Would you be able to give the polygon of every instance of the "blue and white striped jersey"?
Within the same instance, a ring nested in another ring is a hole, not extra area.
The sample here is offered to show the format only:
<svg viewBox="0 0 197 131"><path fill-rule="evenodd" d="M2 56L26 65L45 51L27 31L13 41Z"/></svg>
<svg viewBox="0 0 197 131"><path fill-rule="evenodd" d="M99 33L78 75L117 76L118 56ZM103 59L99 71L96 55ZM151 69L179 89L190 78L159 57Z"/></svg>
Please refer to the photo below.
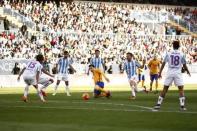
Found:
<svg viewBox="0 0 197 131"><path fill-rule="evenodd" d="M66 58L62 57L58 60L57 65L58 63L58 73L64 74L68 74L68 70L69 66L73 63L72 59L68 58L64 59Z"/></svg>
<svg viewBox="0 0 197 131"><path fill-rule="evenodd" d="M103 63L104 65L104 62L102 58L98 57L99 58L95 57L93 58L91 58L90 63L90 64L94 65L95 68L97 68L101 69L102 65ZM103 68L104 68L104 67L103 66Z"/></svg>
<svg viewBox="0 0 197 131"><path fill-rule="evenodd" d="M133 76L136 75L137 75L137 68L139 68L141 66L137 61L133 60L132 59L129 63L129 61L125 61L124 65L124 69L126 72L129 79Z"/></svg>

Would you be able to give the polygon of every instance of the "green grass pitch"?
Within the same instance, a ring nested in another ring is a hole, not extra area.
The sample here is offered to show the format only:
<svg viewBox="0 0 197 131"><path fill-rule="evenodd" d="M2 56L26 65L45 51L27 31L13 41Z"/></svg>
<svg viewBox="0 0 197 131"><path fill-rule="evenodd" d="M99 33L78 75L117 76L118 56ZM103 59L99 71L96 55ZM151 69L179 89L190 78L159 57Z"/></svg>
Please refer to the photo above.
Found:
<svg viewBox="0 0 197 131"><path fill-rule="evenodd" d="M22 95L22 91L14 94L5 94L7 93L0 94L0 131L193 131L197 130L197 90L186 90L186 99L187 111L183 112L179 112L179 106L178 91L172 90L174 91L169 91L160 111L156 112L151 111L151 109L155 104L157 100L158 96L152 93L147 94L141 93L137 93L137 100L128 100L130 92L112 92L112 99L101 98L97 99L92 98L87 101L82 100L81 95L83 94L80 92L74 92L71 97L67 97L64 93L60 93L53 97L50 92L47 97L47 103L40 102L38 96L32 92L29 96L30 100L28 103L23 103L20 99Z"/></svg>

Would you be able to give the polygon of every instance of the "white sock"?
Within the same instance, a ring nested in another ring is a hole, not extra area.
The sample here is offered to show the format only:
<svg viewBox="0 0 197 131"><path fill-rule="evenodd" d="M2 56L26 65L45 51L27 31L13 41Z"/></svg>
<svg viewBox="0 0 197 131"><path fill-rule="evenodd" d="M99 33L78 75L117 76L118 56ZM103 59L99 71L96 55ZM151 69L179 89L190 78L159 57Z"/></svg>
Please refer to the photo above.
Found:
<svg viewBox="0 0 197 131"><path fill-rule="evenodd" d="M160 96L159 95L157 104L161 105L163 101L164 98Z"/></svg>
<svg viewBox="0 0 197 131"><path fill-rule="evenodd" d="M65 89L66 89L66 93L68 93L69 95L70 91L69 86L66 86Z"/></svg>
<svg viewBox="0 0 197 131"><path fill-rule="evenodd" d="M135 90L133 86L131 86L131 94L134 98L136 95Z"/></svg>
<svg viewBox="0 0 197 131"><path fill-rule="evenodd" d="M55 94L57 91L58 85L55 85L54 90Z"/></svg>
<svg viewBox="0 0 197 131"><path fill-rule="evenodd" d="M181 97L179 98L180 102L180 106L185 106L185 97Z"/></svg>
<svg viewBox="0 0 197 131"><path fill-rule="evenodd" d="M27 97L28 96L29 86L30 85L26 85L24 92L24 97Z"/></svg>
<svg viewBox="0 0 197 131"><path fill-rule="evenodd" d="M43 93L42 95L41 88L38 87L37 91L39 96L41 100L44 100Z"/></svg>

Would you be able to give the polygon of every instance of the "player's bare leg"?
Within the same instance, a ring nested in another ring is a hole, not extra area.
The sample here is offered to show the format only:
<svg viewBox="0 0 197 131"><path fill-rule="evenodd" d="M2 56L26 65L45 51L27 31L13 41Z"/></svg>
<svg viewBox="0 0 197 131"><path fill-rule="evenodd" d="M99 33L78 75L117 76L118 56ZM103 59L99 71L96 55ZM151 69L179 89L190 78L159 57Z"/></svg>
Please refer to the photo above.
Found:
<svg viewBox="0 0 197 131"><path fill-rule="evenodd" d="M153 80L152 82L151 80L150 85L150 93L152 90Z"/></svg>
<svg viewBox="0 0 197 131"><path fill-rule="evenodd" d="M54 88L54 93L51 95L55 96L57 92L57 89L60 83L60 80L57 80L56 84Z"/></svg>
<svg viewBox="0 0 197 131"><path fill-rule="evenodd" d="M45 96L46 98L47 94L42 90L44 89L54 82L54 80L52 79L47 80L45 83L44 82L40 88L41 91L44 97Z"/></svg>
<svg viewBox="0 0 197 131"><path fill-rule="evenodd" d="M24 94L22 98L22 99L24 102L28 102L27 95L28 97L29 85L26 85L25 89L24 90Z"/></svg>
<svg viewBox="0 0 197 131"><path fill-rule="evenodd" d="M179 90L179 94L180 98L179 96L180 104L180 110L183 111L187 110L185 107L185 99L184 92L183 88L185 87L182 86L178 86Z"/></svg>
<svg viewBox="0 0 197 131"><path fill-rule="evenodd" d="M155 89L156 89L154 93L155 94L159 93L158 92L158 80L156 80L155 83Z"/></svg>
<svg viewBox="0 0 197 131"><path fill-rule="evenodd" d="M66 85L65 89L67 96L71 96L70 91L69 85L69 81L65 81L65 85Z"/></svg>
<svg viewBox="0 0 197 131"><path fill-rule="evenodd" d="M42 93L42 90L35 85L34 86L37 90L37 92L42 102L46 102L46 99L45 101L44 97Z"/></svg>
<svg viewBox="0 0 197 131"><path fill-rule="evenodd" d="M154 109L158 110L158 108L159 110L161 105L163 101L163 99L164 99L169 87L169 86L164 85L164 87L162 91L161 92L160 97L159 95L157 103L154 108Z"/></svg>
<svg viewBox="0 0 197 131"><path fill-rule="evenodd" d="M95 98L100 97L105 97L110 98L111 96L111 95L110 91L106 91L106 90L102 88L97 85L95 85L95 89L99 91L101 91L101 95L99 95L99 96L94 94L94 96Z"/></svg>
<svg viewBox="0 0 197 131"><path fill-rule="evenodd" d="M131 89L131 95L129 99L131 99L132 100L136 98L135 86L133 85L135 85L135 81L131 80L130 79L130 84L129 82Z"/></svg>
<svg viewBox="0 0 197 131"><path fill-rule="evenodd" d="M41 91L42 95L45 96L46 96L46 94L42 89ZM36 86L33 87L37 90L38 90Z"/></svg>

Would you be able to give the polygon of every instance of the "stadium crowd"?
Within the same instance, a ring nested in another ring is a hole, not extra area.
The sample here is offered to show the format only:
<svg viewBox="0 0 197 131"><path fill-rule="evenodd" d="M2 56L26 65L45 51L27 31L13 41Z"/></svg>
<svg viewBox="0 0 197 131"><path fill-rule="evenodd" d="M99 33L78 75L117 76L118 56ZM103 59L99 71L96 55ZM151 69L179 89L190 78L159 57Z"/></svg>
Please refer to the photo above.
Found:
<svg viewBox="0 0 197 131"><path fill-rule="evenodd" d="M146 24L137 22L131 15L133 11L150 12L167 12L177 16L180 16L189 21L196 23L196 9L192 10L179 8L166 8L146 6L137 6L126 4L93 3L82 2L66 3L60 3L59 8L55 3L51 2L46 4L33 2L27 3L6 3L5 1L4 6L7 8L11 8L17 10L31 20L37 22L37 30L41 33L28 37L19 31L18 33L8 33L2 32L0 38L0 59L11 58L24 58L31 59L38 53L45 54L50 63L55 63L61 52L65 49L70 51L70 54L76 62L84 64L88 63L89 58L93 56L95 48L101 50L101 55L104 59L106 63L115 63L120 64L125 58L125 54L128 50L134 52L136 57L141 60L145 57L149 60L153 54L157 54L161 60L166 51L170 51L171 43L175 36L164 36L164 24L158 25L163 28L159 29L153 28ZM191 55L197 52L197 43L196 39L189 36L180 36L179 39L182 45L182 49L186 56L189 64L197 61L196 55Z"/></svg>

